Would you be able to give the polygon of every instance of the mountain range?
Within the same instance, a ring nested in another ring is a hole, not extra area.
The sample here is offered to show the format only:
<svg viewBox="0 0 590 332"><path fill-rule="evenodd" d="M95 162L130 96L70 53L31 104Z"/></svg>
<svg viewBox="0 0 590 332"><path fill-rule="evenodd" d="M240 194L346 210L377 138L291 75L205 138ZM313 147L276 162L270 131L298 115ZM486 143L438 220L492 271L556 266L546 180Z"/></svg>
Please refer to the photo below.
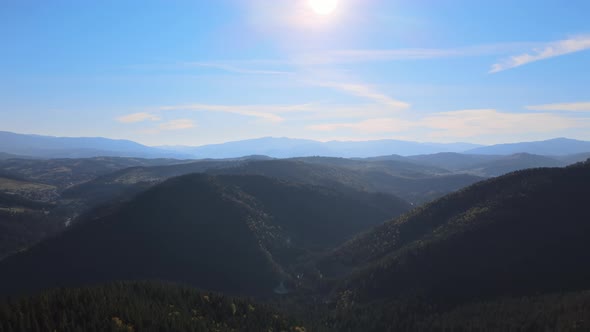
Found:
<svg viewBox="0 0 590 332"><path fill-rule="evenodd" d="M105 212L95 211L64 232L22 253L8 257L0 265L0 273L3 281L0 293L35 290L53 287L122 280L160 279L187 283L200 288L239 294L271 294L281 281L292 284L295 277L289 273L290 266L311 253L338 245L356 234L410 209L410 205L394 196L346 189L331 188L292 183L258 176L211 176L200 174L191 174L166 181L140 194L130 201L107 208ZM45 277L37 278L41 272Z"/></svg>
<svg viewBox="0 0 590 332"><path fill-rule="evenodd" d="M301 182L311 174L296 176L297 169L277 167L272 161L327 171L340 162L350 170L368 167L357 160L316 160L306 162L299 160L244 161L235 167L217 168L215 174L191 174L169 179L152 186L123 202L112 202L85 213L78 222L60 234L0 261L0 294L24 294L49 288L81 286L123 280L168 280L235 295L250 295L307 317L307 323L327 331L442 330L463 330L495 324L491 330L537 330L536 326L575 331L563 321L565 313L582 322L588 313L583 309L590 301L590 270L585 262L590 259L587 235L590 231L590 216L586 206L589 197L590 161L565 167L527 169L478 182L414 209L394 195L359 190L342 182L331 185L316 180ZM278 174L291 174L289 180L267 175L243 173L243 167L253 170L277 170ZM126 292L146 286L127 286ZM425 166L423 172L440 170Z"/></svg>
<svg viewBox="0 0 590 332"><path fill-rule="evenodd" d="M35 135L18 134L9 132L0 131L0 152L16 155L40 158L85 158L101 156L130 157L161 158L182 158L187 156L165 150L145 146L135 142L127 140L116 140L99 137L92 138L88 137L82 137L78 138L70 137L59 137Z"/></svg>
<svg viewBox="0 0 590 332"><path fill-rule="evenodd" d="M111 158L42 160L12 159L0 161L0 207L1 249L10 251L0 262L0 296L27 294L66 286L52 295L30 298L35 304L69 297L73 288L129 280L164 280L231 295L246 295L296 315L295 319L318 331L463 330L495 324L498 330L538 330L537 326L568 331L564 309L572 320L585 321L590 295L589 245L586 238L590 230L587 204L590 163L582 162L562 168L562 164L585 155L549 157L522 153L507 156L444 153L406 157L395 155L367 158L306 157L285 159L253 158L196 161ZM101 288L102 298L117 298L117 294L148 294L142 311L162 304L158 286L131 284ZM22 324L18 308L7 304L0 314L12 326ZM126 324L142 326L135 315L110 314ZM72 303L64 308L74 315L87 316ZM45 322L35 308L25 320ZM81 214L64 228L63 221L74 211ZM96 313L111 310L107 303L101 301ZM229 303L229 308L217 308L217 313L235 312ZM92 294L98 288L84 288L80 294ZM277 323L271 313L260 320ZM201 317L218 317L213 311ZM189 322L198 314L178 321Z"/></svg>
<svg viewBox="0 0 590 332"><path fill-rule="evenodd" d="M395 140L353 141L337 141L321 142L312 140L270 137L194 147L186 146L169 146L151 147L127 140L115 140L104 138L81 138L28 135L5 132L0 132L0 159L19 157L52 158L85 158L103 156L192 159L221 158L237 158L250 155L260 155L276 158L285 158L317 156L353 158L364 158L391 155L409 156L450 152L485 155L505 155L524 153L553 156L560 156L585 153L590 152L590 142L561 138L544 141L494 145L488 146L466 143L425 143Z"/></svg>

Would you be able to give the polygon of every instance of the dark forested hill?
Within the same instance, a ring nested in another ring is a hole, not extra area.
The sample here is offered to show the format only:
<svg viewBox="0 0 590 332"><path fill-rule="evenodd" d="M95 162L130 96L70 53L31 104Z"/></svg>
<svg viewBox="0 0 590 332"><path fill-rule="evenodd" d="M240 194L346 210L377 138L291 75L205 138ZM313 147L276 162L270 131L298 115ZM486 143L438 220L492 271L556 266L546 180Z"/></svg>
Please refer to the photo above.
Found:
<svg viewBox="0 0 590 332"><path fill-rule="evenodd" d="M509 155L484 155L470 154L448 153L442 153L438 154L413 156L407 158L418 163L445 168L451 171L473 174L485 177L493 177L503 175L514 171L532 168L545 167L561 167L587 159L579 155L556 157L543 156L526 153L520 153Z"/></svg>
<svg viewBox="0 0 590 332"><path fill-rule="evenodd" d="M297 159L262 161L254 161L228 168L212 171L218 174L251 174L268 176L292 181L327 186L347 186L363 190L393 194L417 205L431 200L484 179L475 175L463 174L452 174L442 169L429 166L421 166L406 162L388 161L367 161L336 158L301 158Z"/></svg>
<svg viewBox="0 0 590 332"><path fill-rule="evenodd" d="M19 195L12 194L8 194L0 192L0 261L6 256L19 250L50 235L54 234L63 228L63 215L56 211L54 204L30 200Z"/></svg>
<svg viewBox="0 0 590 332"><path fill-rule="evenodd" d="M326 249L339 244L359 233L380 224L394 215L398 216L410 210L411 206L406 202L394 196L381 193L371 193L359 191L349 187L334 188L287 182L282 180L259 176L248 176L228 175L215 177L217 181L230 186L236 186L253 197L259 202L262 209L271 216L274 224L282 229L290 236L290 240L294 246L310 249Z"/></svg>
<svg viewBox="0 0 590 332"><path fill-rule="evenodd" d="M306 327L270 307L239 298L233 298L209 292L200 292L187 287L161 283L135 282L119 282L97 287L77 289L55 289L36 296L0 303L0 332L26 331L31 332L65 331L106 332L139 331L144 332L185 331L202 332L217 331L221 332L242 331L258 332L263 331L281 331L306 332Z"/></svg>
<svg viewBox="0 0 590 332"><path fill-rule="evenodd" d="M71 188L95 179L111 172L134 166L148 166L178 164L185 161L170 159L155 159L151 160L135 158L99 157L86 159L53 159L49 160L31 159L18 159L0 160L0 259L11 253L24 249L47 236L63 230L75 220L78 215L84 212L95 204L117 199L143 190L146 186L139 186L135 188L126 188L118 195L114 195L114 190L100 190L101 201L85 192L79 192L80 195L63 195Z"/></svg>
<svg viewBox="0 0 590 332"><path fill-rule="evenodd" d="M568 163L554 158L543 156L524 153L521 153L512 155L499 157L493 160L487 160L487 161L472 165L468 168L462 170L487 177L493 177L503 175L514 171L542 167L560 167L567 166Z"/></svg>
<svg viewBox="0 0 590 332"><path fill-rule="evenodd" d="M198 172L204 172L213 174L260 175L294 182L333 187L350 187L360 190L393 194L415 204L420 204L434 199L483 179L482 177L468 174L453 174L443 169L430 166L418 165L410 162L354 160L339 158L298 158L298 159L264 160L241 159L237 160L203 160L185 164L150 167L140 167L130 168L111 173L67 190L64 194L66 197L81 198L99 203L121 192L133 189L137 185L154 184L171 177Z"/></svg>
<svg viewBox="0 0 590 332"><path fill-rule="evenodd" d="M203 288L234 293L257 294L271 293L280 281L290 281L288 265L303 255L341 243L355 234L408 210L409 206L404 202L387 194L371 194L350 189L343 191L250 176L216 177L196 174L171 179L140 194L134 199L117 207L109 207L106 212L96 211L61 235L43 242L27 251L10 257L0 264L1 286L3 293L123 279L160 279L185 282Z"/></svg>
<svg viewBox="0 0 590 332"><path fill-rule="evenodd" d="M92 180L100 176L123 169L131 167L169 165L186 163L187 161L172 159L149 159L133 158L111 157L98 157L94 158L68 159L51 159L47 160L37 159L20 159L0 160L0 172L4 172L16 175L27 180L53 185L63 189Z"/></svg>
<svg viewBox="0 0 590 332"><path fill-rule="evenodd" d="M0 266L3 292L11 292L116 280L143 279L159 279L186 282L208 289L220 290L235 293L250 293L271 290L280 281L280 272L275 269L272 262L255 231L265 232L267 224L266 217L255 209L250 199L236 190L225 188L209 177L196 175L173 179L141 194L135 199L123 205L114 212L96 220L83 221L57 237L44 241L25 252L6 258Z"/></svg>
<svg viewBox="0 0 590 332"><path fill-rule="evenodd" d="M342 292L351 292L351 297L359 301L387 300L412 297L428 298L432 301L446 304L506 295L524 295L590 288L590 268L586 263L590 258L590 243L586 240L590 231L590 211L587 207L590 194L590 162L565 168L537 169L521 171L479 183L415 210L398 219L385 224L347 243L320 264L322 273L349 271L347 279L337 287Z"/></svg>

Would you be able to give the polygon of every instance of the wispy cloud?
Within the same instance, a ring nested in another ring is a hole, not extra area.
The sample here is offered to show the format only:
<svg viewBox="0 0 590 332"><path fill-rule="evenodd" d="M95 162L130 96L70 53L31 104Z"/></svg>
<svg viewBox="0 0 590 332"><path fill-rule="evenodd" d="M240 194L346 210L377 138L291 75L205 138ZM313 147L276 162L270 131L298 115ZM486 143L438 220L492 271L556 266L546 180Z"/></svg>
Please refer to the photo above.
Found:
<svg viewBox="0 0 590 332"><path fill-rule="evenodd" d="M557 111L580 112L590 112L590 102L579 102L575 103L560 103L550 104L536 105L526 106L525 108L529 110L542 111Z"/></svg>
<svg viewBox="0 0 590 332"><path fill-rule="evenodd" d="M584 36L579 36L546 44L544 46L535 49L531 52L513 56L493 65L489 73L495 73L509 69L518 67L530 63L542 60L590 49L590 35L586 35Z"/></svg>
<svg viewBox="0 0 590 332"><path fill-rule="evenodd" d="M141 113L136 113L123 116L116 118L117 121L123 123L134 123L148 121L159 121L160 117L156 116L156 115L144 112L139 112Z"/></svg>
<svg viewBox="0 0 590 332"><path fill-rule="evenodd" d="M437 113L421 120L420 124L425 127L432 129L430 136L438 138L444 137L465 138L492 134L497 135L524 133L546 133L561 130L585 126L589 122L583 123L575 119L547 113L511 113L501 112L494 109L477 109L473 110L465 110Z"/></svg>
<svg viewBox="0 0 590 332"><path fill-rule="evenodd" d="M159 109L163 111L182 110L203 111L220 112L236 114L258 118L265 121L276 123L284 121L283 117L278 114L293 112L311 111L312 109L311 104L283 105L227 105L205 104L188 104L186 105L180 105L164 106Z"/></svg>
<svg viewBox="0 0 590 332"><path fill-rule="evenodd" d="M166 122L165 122L159 125L159 129L165 131L172 131L190 129L195 127L193 120L189 119L175 119L177 120L173 120Z"/></svg>
<svg viewBox="0 0 590 332"><path fill-rule="evenodd" d="M232 73L244 74L259 75L290 75L295 74L292 72L279 70L257 69L248 68L228 63L218 62L187 62L182 65L189 67L194 67L213 68Z"/></svg>
<svg viewBox="0 0 590 332"><path fill-rule="evenodd" d="M308 129L316 131L335 131L341 129L349 129L365 133L384 133L404 131L415 125L414 123L405 120L390 118L376 118L374 119L369 119L358 122L348 123L333 123L313 125L307 127Z"/></svg>
<svg viewBox="0 0 590 332"><path fill-rule="evenodd" d="M363 84L351 83L331 82L327 82L311 82L318 86L327 87L335 89L349 93L355 96L366 98L373 101L386 106L396 109L406 109L412 106L408 103L394 99L388 96L377 91L372 87L368 85Z"/></svg>
<svg viewBox="0 0 590 332"><path fill-rule="evenodd" d="M385 61L412 60L420 60L444 58L480 56L502 54L506 54L510 52L520 51L537 44L531 43L499 43L497 44L490 44L478 45L454 48L410 48L388 49L354 49L334 50L306 53L297 55L293 61L298 64L311 65L340 64Z"/></svg>
<svg viewBox="0 0 590 332"><path fill-rule="evenodd" d="M318 132L334 132L343 130L368 134L382 134L406 132L419 133L424 137L450 140L481 137L488 135L514 135L548 133L577 128L585 128L590 126L590 119L583 120L550 113L513 113L503 112L493 109L474 109L435 113L419 118L412 119L384 118L375 118L353 122L339 122L318 124L307 126L306 129Z"/></svg>

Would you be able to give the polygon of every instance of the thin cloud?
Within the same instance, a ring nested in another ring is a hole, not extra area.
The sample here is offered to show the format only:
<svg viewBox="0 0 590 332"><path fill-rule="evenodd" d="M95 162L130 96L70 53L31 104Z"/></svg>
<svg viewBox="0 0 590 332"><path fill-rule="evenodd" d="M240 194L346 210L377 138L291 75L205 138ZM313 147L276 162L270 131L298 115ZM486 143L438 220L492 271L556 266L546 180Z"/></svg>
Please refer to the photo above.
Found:
<svg viewBox="0 0 590 332"><path fill-rule="evenodd" d="M177 105L160 107L160 110L164 111L181 110L204 111L219 112L243 115L258 118L273 123L278 123L284 121L284 118L278 114L294 112L311 111L312 109L310 104L288 105L226 105L204 104L190 104L186 105Z"/></svg>
<svg viewBox="0 0 590 332"><path fill-rule="evenodd" d="M355 96L362 97L392 108L401 110L409 108L411 105L408 103L394 99L373 89L373 88L367 85L361 84L350 83L330 82L316 82L312 83L318 86L327 87L335 89L349 93Z"/></svg>
<svg viewBox="0 0 590 332"><path fill-rule="evenodd" d="M523 50L537 44L531 43L501 43L497 44L488 44L454 48L411 48L389 49L360 49L332 50L320 52L301 54L295 57L294 62L298 64L307 65L341 64L352 63L407 60L421 60L445 58L467 57L491 55L502 54Z"/></svg>
<svg viewBox="0 0 590 332"><path fill-rule="evenodd" d="M546 133L573 128L587 126L589 123L583 123L575 119L547 113L512 113L500 112L494 109L477 109L473 110L465 110L437 113L421 120L420 125L433 130L429 136L438 138L445 137L462 138L475 137L483 135L496 135L530 133Z"/></svg>
<svg viewBox="0 0 590 332"><path fill-rule="evenodd" d="M493 109L473 109L434 113L424 117L413 120L390 118L375 118L354 122L341 122L309 125L306 129L319 132L331 132L345 130L362 133L377 134L407 132L412 129L423 133L424 137L453 140L457 139L472 138L489 135L511 135L548 133L577 128L584 128L590 126L590 121L577 119L550 113L511 113L503 112Z"/></svg>
<svg viewBox="0 0 590 332"><path fill-rule="evenodd" d="M188 62L183 65L191 67L196 67L213 68L232 73L244 74L261 75L290 75L295 74L292 72L275 70L257 69L253 69L236 66L232 64L227 63L215 62Z"/></svg>
<svg viewBox="0 0 590 332"><path fill-rule="evenodd" d="M156 116L156 115L144 112L139 112L141 113L128 114L130 115L123 116L116 118L117 121L123 123L135 123L147 121L160 121L160 117Z"/></svg>
<svg viewBox="0 0 590 332"><path fill-rule="evenodd" d="M175 119L177 120L172 120L161 124L159 125L159 129L165 131L173 131L190 129L195 127L195 126L194 122L190 119Z"/></svg>
<svg viewBox="0 0 590 332"><path fill-rule="evenodd" d="M404 131L415 125L414 123L405 120L390 118L376 118L374 119L368 119L363 121L351 123L331 123L307 126L308 129L316 131L334 131L342 129L349 129L365 133L384 133Z"/></svg>
<svg viewBox="0 0 590 332"><path fill-rule="evenodd" d="M528 110L541 111L557 111L580 112L590 112L590 102L578 102L576 103L557 103L553 104L533 105L524 107Z"/></svg>
<svg viewBox="0 0 590 332"><path fill-rule="evenodd" d="M534 62L573 53L590 49L590 35L585 36L580 36L549 43L528 53L512 56L499 63L493 64L490 73L494 73L518 67Z"/></svg>

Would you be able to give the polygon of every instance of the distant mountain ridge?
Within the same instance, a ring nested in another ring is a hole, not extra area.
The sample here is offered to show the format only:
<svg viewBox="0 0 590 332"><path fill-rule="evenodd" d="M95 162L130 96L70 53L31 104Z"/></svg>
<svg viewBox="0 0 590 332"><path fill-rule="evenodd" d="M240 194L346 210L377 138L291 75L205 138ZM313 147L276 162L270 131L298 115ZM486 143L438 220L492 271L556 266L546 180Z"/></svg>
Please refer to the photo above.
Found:
<svg viewBox="0 0 590 332"><path fill-rule="evenodd" d="M588 220L587 198L590 191L585 184L590 177L590 161L563 168L543 168L524 170L478 183L433 202L359 236L335 251L323 266L324 275L333 267L339 267L335 272L344 271L343 265L349 268L349 279L341 284L342 288L354 290L359 299L391 298L416 295L443 298L448 302L453 298L458 301L488 296L509 295L526 295L545 292L580 290L589 286L588 279L590 271L586 264L589 254L586 236L590 227Z"/></svg>
<svg viewBox="0 0 590 332"><path fill-rule="evenodd" d="M116 157L205 159L226 159L257 155L263 158L291 158L316 156L350 158L370 158L386 156L390 158L395 155L401 157L447 153L462 153L476 155L509 155L521 153L550 156L560 156L590 153L590 142L563 138L532 142L523 142L486 146L468 143L428 143L388 139L361 141L333 141L323 142L305 139L295 139L283 137L267 137L199 146L168 146L150 147L128 140L118 140L99 137L58 137L35 135L29 135L0 131L0 159L32 157L39 158L85 158L109 156Z"/></svg>
<svg viewBox="0 0 590 332"><path fill-rule="evenodd" d="M476 148L465 152L471 154L496 155L505 155L510 154L525 153L549 156L560 156L585 153L590 152L590 142L564 138L558 138L549 140L530 142L524 142L494 145Z"/></svg>
<svg viewBox="0 0 590 332"><path fill-rule="evenodd" d="M312 252L329 248L345 241L353 236L394 216L399 216L411 208L406 202L391 195L364 192L351 189L321 187L294 183L256 176L212 176L201 174L190 174L168 180L141 193L127 202L98 209L64 232L0 262L0 274L5 285L0 285L0 296L18 291L30 291L67 285L78 285L116 280L168 280L191 284L201 288L237 294L271 294L279 282L294 280L288 271L291 264ZM48 272L42 278L38 278L40 270Z"/></svg>
<svg viewBox="0 0 590 332"><path fill-rule="evenodd" d="M21 155L40 158L86 158L102 156L129 157L156 158L183 158L188 156L177 153L147 146L128 140L117 140L99 137L60 137L20 134L0 131L0 152L15 155Z"/></svg>
<svg viewBox="0 0 590 332"><path fill-rule="evenodd" d="M355 157L360 158L396 154L402 155L425 154L441 152L460 152L474 148L481 147L481 145L466 143L424 143L396 140L348 141L333 141L325 142L303 139L265 137L261 138L193 147L160 147L173 151L190 154L197 158L232 158L250 154L263 155L276 158L284 158L318 156L351 158Z"/></svg>

